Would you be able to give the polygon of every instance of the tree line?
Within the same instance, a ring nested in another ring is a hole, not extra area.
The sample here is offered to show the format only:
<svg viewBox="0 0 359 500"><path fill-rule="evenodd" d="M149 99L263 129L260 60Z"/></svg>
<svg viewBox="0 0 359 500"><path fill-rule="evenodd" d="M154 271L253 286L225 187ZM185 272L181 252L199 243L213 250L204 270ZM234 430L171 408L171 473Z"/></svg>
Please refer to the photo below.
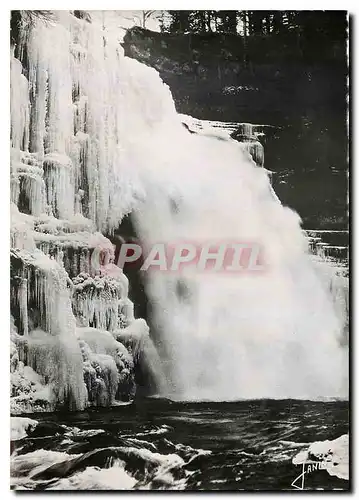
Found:
<svg viewBox="0 0 359 500"><path fill-rule="evenodd" d="M344 11L262 11L258 10L246 11L225 10L221 11L209 10L198 10L190 11L182 10L174 11L162 11L160 18L160 27L162 32L175 33L223 33L238 34L244 36L260 35L265 36L275 34L279 35L291 33L305 37L311 37L321 35L325 37L343 37L343 24L342 19L346 17Z"/></svg>

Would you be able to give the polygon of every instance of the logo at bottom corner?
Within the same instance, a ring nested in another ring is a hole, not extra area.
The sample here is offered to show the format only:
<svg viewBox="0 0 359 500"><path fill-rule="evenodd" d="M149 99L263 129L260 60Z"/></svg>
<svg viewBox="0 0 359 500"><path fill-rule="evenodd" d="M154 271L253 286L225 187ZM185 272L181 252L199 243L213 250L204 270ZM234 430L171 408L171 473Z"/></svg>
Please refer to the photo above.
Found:
<svg viewBox="0 0 359 500"><path fill-rule="evenodd" d="M291 485L294 488L300 490L305 490L305 478L311 473L318 470L326 470L330 464L322 461L318 462L313 461L309 462L303 461L302 466L302 471L300 475L295 478Z"/></svg>

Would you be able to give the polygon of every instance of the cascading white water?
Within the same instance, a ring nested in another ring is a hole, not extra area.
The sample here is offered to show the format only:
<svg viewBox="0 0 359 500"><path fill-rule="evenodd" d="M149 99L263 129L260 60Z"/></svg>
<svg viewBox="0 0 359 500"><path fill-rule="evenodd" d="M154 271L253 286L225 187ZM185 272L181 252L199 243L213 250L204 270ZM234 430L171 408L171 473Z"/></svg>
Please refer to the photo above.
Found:
<svg viewBox="0 0 359 500"><path fill-rule="evenodd" d="M219 400L264 397L295 397L308 398L346 396L347 348L340 347L341 323L327 292L317 276L310 259L298 216L280 204L272 190L265 170L256 167L236 141L190 135L182 126L168 87L164 85L156 71L124 56L115 34L96 22L88 23L64 12L57 12L57 23L36 23L26 40L28 63L28 83L19 70L19 64L13 59L13 95L20 97L21 115L15 105L12 109L13 149L26 148L42 163L48 216L69 219L80 212L93 221L98 230L110 232L116 228L124 215L133 212L139 235L146 245L159 242L194 241L199 245L206 241L250 242L263 245L269 270L259 275L230 275L188 272L185 276L156 271L148 271L147 290L155 312L153 319L164 346L160 353L171 381L169 394L175 397ZM28 116L27 88L30 92L32 111L31 121ZM14 197L18 195L17 172L14 168ZM14 238L24 240L24 222ZM39 191L29 190L30 198ZM30 210L37 204L30 199ZM116 369L112 362L109 373Z"/></svg>
<svg viewBox="0 0 359 500"><path fill-rule="evenodd" d="M147 190L146 202L136 212L140 233L147 244L159 242L195 242L199 245L207 241L248 242L258 243L263 247L268 268L265 272L254 274L188 273L184 276L153 270L148 281L148 291L156 308L156 323L166 343L173 383L172 393L182 398L229 399L266 397L285 398L306 398L346 396L346 348L340 347L342 331L341 317L334 310L330 295L320 281L306 248L307 243L300 229L299 216L281 205L273 196L266 173L244 156L239 144L186 134L179 125L159 131L158 144L150 143L147 148L155 147L156 161L144 167ZM176 211L170 202L175 199ZM179 280L182 292L178 291Z"/></svg>

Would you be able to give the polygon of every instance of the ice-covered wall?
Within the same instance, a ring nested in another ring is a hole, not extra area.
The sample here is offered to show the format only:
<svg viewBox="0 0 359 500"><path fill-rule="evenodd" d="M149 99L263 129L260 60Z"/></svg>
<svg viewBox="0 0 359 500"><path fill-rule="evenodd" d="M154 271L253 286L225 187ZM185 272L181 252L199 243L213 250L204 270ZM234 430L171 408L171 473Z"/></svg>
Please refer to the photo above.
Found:
<svg viewBox="0 0 359 500"><path fill-rule="evenodd" d="M110 405L117 399L131 399L135 392L133 355L113 336L130 329L134 320L132 307L123 307L128 302L128 282L121 270L112 266L114 251L112 244L101 232L110 234L141 196L141 186L128 176L128 170L124 168L128 159L125 137L131 142L136 138L124 132L140 130L139 122L156 118L156 107L161 107L161 99L148 103L147 114L136 99L136 92L143 79L137 77L139 64L124 58L118 40L102 26L77 18L69 12L54 12L51 20L23 20L16 45L11 50L11 308L13 319L11 335L12 411L17 413L58 408L81 409L89 404ZM136 325L137 342L128 343L128 350L137 345L139 336L148 336L147 326L139 333ZM107 266L97 265L96 251ZM159 79L154 71L149 71L150 77ZM135 113L128 114L128 109L138 109Z"/></svg>
<svg viewBox="0 0 359 500"><path fill-rule="evenodd" d="M131 128L128 109L138 107L138 113L130 113L138 122L149 117L139 109L140 103L135 101L137 78L131 63L122 56L122 49L118 42L98 26L76 18L67 12L57 12L53 22L37 21L34 26L24 26L16 53L23 55L23 68L20 61L12 56L12 104L11 121L12 145L17 155L19 150L23 151L17 161L12 161L14 192L13 201L17 202L19 196L27 200L26 210L37 216L42 208L49 214L61 219L69 219L76 211L91 219L98 230L111 231L118 226L118 222L133 206L139 187L131 183L124 168L126 151L124 140L124 131L140 129L135 122ZM27 177L29 186L14 188L21 177ZM40 200L40 190L44 192L43 207L38 206L34 214L33 205ZM153 109L159 103L152 102Z"/></svg>

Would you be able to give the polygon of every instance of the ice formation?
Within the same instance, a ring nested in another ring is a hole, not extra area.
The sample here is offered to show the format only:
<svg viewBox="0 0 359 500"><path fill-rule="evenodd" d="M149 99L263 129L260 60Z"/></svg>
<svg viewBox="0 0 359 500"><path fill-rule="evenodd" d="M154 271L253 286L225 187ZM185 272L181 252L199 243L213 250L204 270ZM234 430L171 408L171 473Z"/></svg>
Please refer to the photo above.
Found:
<svg viewBox="0 0 359 500"><path fill-rule="evenodd" d="M117 341L110 332L93 328L80 328L76 331L78 336L84 363L84 376L89 396L90 403L94 403L99 406L107 406L113 404L115 400L129 399L135 395L135 382L133 372L133 359L124 345Z"/></svg>
<svg viewBox="0 0 359 500"><path fill-rule="evenodd" d="M248 397L302 397L339 396L346 392L346 347L340 343L342 319L333 306L330 295L315 274L298 216L278 202L265 169L256 166L244 149L262 163L262 151L257 144L243 145L229 138L190 134L182 125L170 93L156 71L124 56L116 34L103 24L77 18L69 12L57 11L52 22L34 21L32 26L23 25L11 58L11 105L12 289L11 304L17 330L12 337L18 356L19 385L27 367L40 377L37 382L49 392L49 405L63 404L80 410L87 404L110 404L123 394L126 382L132 392L132 363L142 356L153 372L159 363L144 321L134 318L125 277L113 263L114 254L111 242L101 233L112 234L126 214L133 213L139 237L148 245L159 242L224 240L261 243L266 249L270 270L261 276L183 275L179 294L178 276L149 271L147 293L155 308L153 321L161 340L160 356L166 360L172 384L171 393L178 397L225 399Z"/></svg>
<svg viewBox="0 0 359 500"><path fill-rule="evenodd" d="M12 412L18 413L66 406L70 409L82 409L88 404L108 405L119 399L133 397L135 390L133 360L126 348L109 333L129 326L134 320L133 307L128 298L128 283L121 270L111 267L114 257L113 244L98 231L111 233L143 194L140 183L133 182L125 168L126 147L121 137L127 125L124 112L128 107L131 93L123 82L124 66L131 67L122 56L122 49L116 39L97 25L78 19L68 12L55 12L53 22L36 21L32 26L22 24L18 41L11 54L11 196L12 203L11 246L11 308L15 321L12 332ZM96 346L88 339L92 330L97 338ZM112 350L106 350L112 338Z"/></svg>
<svg viewBox="0 0 359 500"><path fill-rule="evenodd" d="M25 366L23 361L19 360L22 354L21 348L24 344L24 337L18 335L12 317L11 320L10 365L11 403L10 408L12 414L28 413L53 409L53 400L50 388L42 384L42 377L38 374L29 366Z"/></svg>
<svg viewBox="0 0 359 500"><path fill-rule="evenodd" d="M127 296L127 283L123 283L127 279L123 274L121 279L117 279L111 276L98 276L92 277L88 274L82 272L74 278L73 283L74 285L72 294L73 298L73 308L76 315L81 326L93 326L100 329L112 331L118 328L119 316L119 302L122 298Z"/></svg>

